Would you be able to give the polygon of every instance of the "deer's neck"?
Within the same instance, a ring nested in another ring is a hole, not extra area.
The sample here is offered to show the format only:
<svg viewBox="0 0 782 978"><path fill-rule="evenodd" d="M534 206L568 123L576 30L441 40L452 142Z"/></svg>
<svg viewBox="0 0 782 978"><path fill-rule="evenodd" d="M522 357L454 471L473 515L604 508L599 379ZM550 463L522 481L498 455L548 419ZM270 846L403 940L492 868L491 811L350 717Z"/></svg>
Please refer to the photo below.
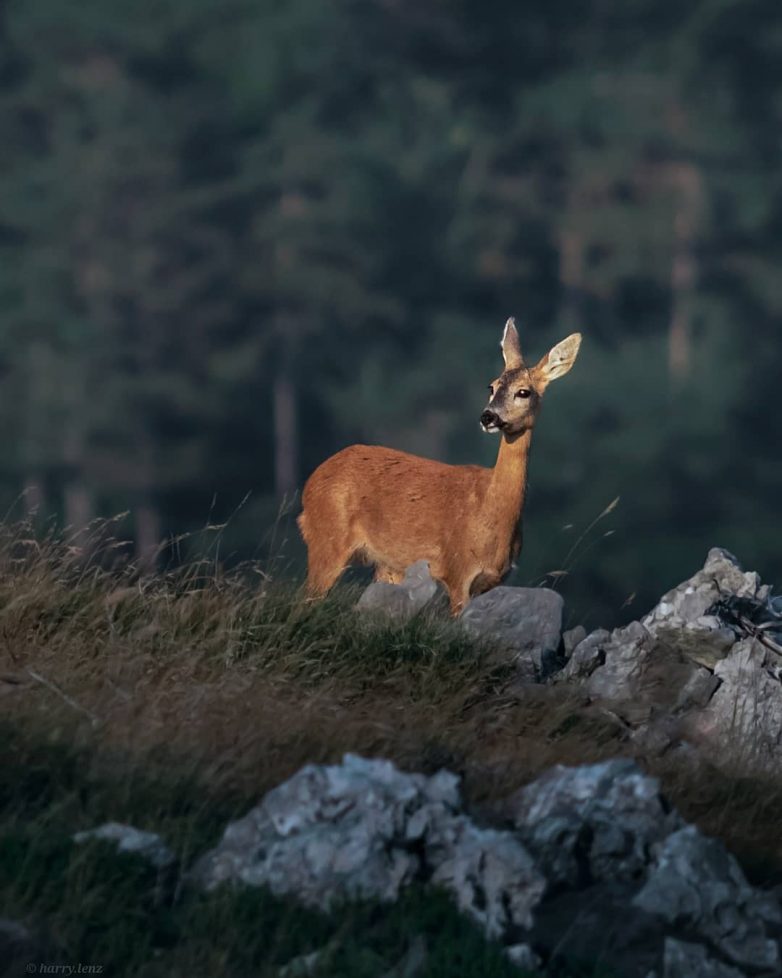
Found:
<svg viewBox="0 0 782 978"><path fill-rule="evenodd" d="M530 428L511 441L502 436L497 461L490 478L485 505L493 524L500 533L505 532L512 535L521 519L526 494L528 466L532 432Z"/></svg>

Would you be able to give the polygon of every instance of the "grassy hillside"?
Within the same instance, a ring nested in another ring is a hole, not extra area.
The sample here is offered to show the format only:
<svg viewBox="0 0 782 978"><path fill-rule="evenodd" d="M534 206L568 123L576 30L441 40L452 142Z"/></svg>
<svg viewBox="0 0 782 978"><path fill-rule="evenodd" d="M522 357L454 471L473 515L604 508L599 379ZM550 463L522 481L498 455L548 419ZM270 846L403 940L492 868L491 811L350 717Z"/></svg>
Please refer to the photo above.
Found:
<svg viewBox="0 0 782 978"><path fill-rule="evenodd" d="M631 752L614 717L584 704L577 692L559 687L520 688L498 650L471 640L450 620L431 617L396 626L355 615L355 590L340 588L324 602L311 603L294 587L253 566L225 575L213 558L147 579L111 557L121 552L103 524L88 551L59 540L38 541L22 527L4 529L0 548L0 915L41 923L67 960L102 963L107 975L159 975L277 975L280 965L301 953L329 945L325 974L347 978L383 975L402 958L416 934L428 934L430 978L510 975L502 956L454 912L446 900L414 891L390 913L360 906L326 918L256 892L196 896L181 885L180 867L162 875L129 857L118 857L104 844L72 845L70 833L112 819L162 833L184 868L236 817L306 762L335 762L346 751L391 758L405 769L430 773L444 766L462 775L464 796L479 816L501 818L501 799L554 763L580 763ZM686 817L729 844L755 878L768 880L782 871L777 816L782 798L782 784L709 769L681 769L664 759L642 758Z"/></svg>

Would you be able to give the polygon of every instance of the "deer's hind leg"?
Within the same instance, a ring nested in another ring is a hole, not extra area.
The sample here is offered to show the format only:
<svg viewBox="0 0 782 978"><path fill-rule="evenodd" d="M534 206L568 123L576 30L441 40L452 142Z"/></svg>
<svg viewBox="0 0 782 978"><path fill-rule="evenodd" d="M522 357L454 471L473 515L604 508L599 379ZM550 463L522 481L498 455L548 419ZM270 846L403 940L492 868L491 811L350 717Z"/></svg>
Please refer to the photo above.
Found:
<svg viewBox="0 0 782 978"><path fill-rule="evenodd" d="M323 596L328 592L350 563L357 549L346 528L333 523L323 532L314 531L306 515L302 514L299 522L307 547L307 591L312 597Z"/></svg>

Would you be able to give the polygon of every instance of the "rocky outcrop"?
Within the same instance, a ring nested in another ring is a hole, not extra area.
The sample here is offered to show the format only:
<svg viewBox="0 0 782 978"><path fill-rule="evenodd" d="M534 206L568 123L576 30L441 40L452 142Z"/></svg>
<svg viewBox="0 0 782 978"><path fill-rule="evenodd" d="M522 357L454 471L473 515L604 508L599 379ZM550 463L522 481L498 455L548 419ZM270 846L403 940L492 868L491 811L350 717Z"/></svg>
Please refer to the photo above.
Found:
<svg viewBox="0 0 782 978"><path fill-rule="evenodd" d="M565 666L552 681L577 684L592 701L608 706L626 727L627 734L640 750L661 753L684 745L699 750L714 762L777 767L782 766L782 619L780 603L754 573L743 571L734 557L725 550L712 549L702 569L669 593L642 619L610 633L600 629L584 638L574 646Z"/></svg>
<svg viewBox="0 0 782 978"><path fill-rule="evenodd" d="M563 602L562 596L549 588L524 588L499 586L472 599L461 615L461 622L472 634L489 641L500 649L505 650L517 667L521 681L536 682L544 680L559 668L558 653L561 641Z"/></svg>
<svg viewBox="0 0 782 978"><path fill-rule="evenodd" d="M656 781L628 758L572 768L556 766L507 799L499 824L481 825L463 809L457 777L443 770L433 776L400 772L391 762L346 755L341 765L305 767L224 831L223 838L187 873L191 884L211 890L222 885L263 886L324 910L357 898L391 902L411 883L445 888L462 912L503 945L509 959L527 970L562 966L576 958L626 978L778 978L782 975L782 913L779 896L755 889L720 842L702 835L667 804ZM676 751L767 765L782 765L782 607L753 573L745 573L727 551L711 550L703 569L669 593L641 620L610 632L573 630L561 637L562 600L547 589L498 588L471 601L461 619L465 627L495 644L516 662L521 682L573 684L579 689L578 706L606 714L640 754ZM411 569L403 586L378 585L363 605L408 618L440 598L425 566ZM159 838L111 824L78 836L114 839L123 851L145 852L158 865L166 865L167 851ZM412 975L426 967L426 945L414 940L409 952L386 977ZM286 975L315 973L323 951L290 962Z"/></svg>
<svg viewBox="0 0 782 978"><path fill-rule="evenodd" d="M633 906L686 933L697 935L710 945L721 959L760 971L780 972L782 961L778 939L782 922L782 911L777 901L750 887L736 861L718 841L703 837L694 826L686 826L668 836L659 846L643 887L633 898Z"/></svg>
<svg viewBox="0 0 782 978"><path fill-rule="evenodd" d="M340 766L307 767L271 793L244 818L228 826L220 843L196 864L189 879L208 890L225 883L265 886L323 909L355 897L394 901L403 887L415 881L446 888L459 908L491 937L504 943L510 959L527 967L581 957L631 978L676 978L692 966L694 975L750 976L782 974L779 940L782 922L778 900L751 887L733 857L716 841L704 837L667 806L656 781L627 759L574 768L555 767L510 798L506 807L508 828L479 827L462 809L456 777L443 771L432 777L400 772L390 763L347 755Z"/></svg>
<svg viewBox="0 0 782 978"><path fill-rule="evenodd" d="M545 889L545 881L527 851L512 833L479 828L462 814L457 779L444 771L432 777L399 772L390 762L347 755L342 764L329 767L307 766L284 784L270 792L257 808L227 827L219 845L199 861L191 877L209 890L228 881L266 886L276 894L292 894L308 905L327 909L335 902L361 898L394 901L403 887L416 880L429 879L450 891L457 905L480 924L490 936L502 937L531 924L531 913Z"/></svg>
<svg viewBox="0 0 782 978"><path fill-rule="evenodd" d="M462 613L460 621L472 635L493 645L499 654L516 664L520 681L530 683L541 682L554 673L562 664L559 655L562 639L563 598L556 592L546 588L528 588L499 586L472 599ZM431 578L427 561L419 561L407 569L404 579L399 585L375 581L364 590L357 604L357 610L386 616L403 622L425 610L447 614L447 597L442 586Z"/></svg>
<svg viewBox="0 0 782 978"><path fill-rule="evenodd" d="M667 808L660 794L657 780L643 774L632 760L619 759L597 764L571 768L555 766L509 800L508 811L519 836L536 858L551 886L582 886L595 881L638 880L649 864L654 846L683 824L679 816Z"/></svg>

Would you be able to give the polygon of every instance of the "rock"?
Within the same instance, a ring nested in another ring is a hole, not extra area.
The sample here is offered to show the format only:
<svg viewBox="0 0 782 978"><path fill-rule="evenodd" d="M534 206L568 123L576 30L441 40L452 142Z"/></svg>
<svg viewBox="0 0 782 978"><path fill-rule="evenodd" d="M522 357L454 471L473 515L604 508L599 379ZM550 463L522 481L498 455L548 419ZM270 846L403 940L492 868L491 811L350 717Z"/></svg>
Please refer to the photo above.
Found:
<svg viewBox="0 0 782 978"><path fill-rule="evenodd" d="M747 882L737 862L718 841L702 836L694 826L687 826L669 835L657 849L653 866L644 885L632 900L633 906L706 941L718 952L718 956L740 965L748 965L758 969L780 968L780 946L769 934L779 935L782 922L782 911L775 901L752 888Z"/></svg>
<svg viewBox="0 0 782 978"><path fill-rule="evenodd" d="M430 879L450 890L458 906L480 923L489 935L499 937L528 924L546 883L521 843L511 833L479 828L461 813L457 778L443 771L431 777L400 772L389 762L346 755L340 766L307 766L273 791L244 818L228 826L219 845L197 862L190 879L210 890L227 881L268 886L275 894L292 894L306 904L326 909L341 901L360 898L394 901L402 887L417 879Z"/></svg>
<svg viewBox="0 0 782 978"><path fill-rule="evenodd" d="M520 838L535 857L552 885L584 886L594 881L639 879L651 859L651 848L683 823L678 815L669 811L660 794L657 780L644 774L632 760L618 759L597 764L572 768L556 766L518 792L510 801L509 809Z"/></svg>
<svg viewBox="0 0 782 978"><path fill-rule="evenodd" d="M569 659L563 670L558 673L553 677L555 681L570 681L589 677L605 660L604 647L611 637L611 633L604 629L598 629L581 640L573 649Z"/></svg>
<svg viewBox="0 0 782 978"><path fill-rule="evenodd" d="M663 978L745 978L744 973L729 965L719 962L709 955L707 949L700 945L693 944L671 938L667 938L664 945Z"/></svg>
<svg viewBox="0 0 782 978"><path fill-rule="evenodd" d="M703 568L692 577L664 595L658 604L642 621L647 630L661 640L675 645L682 654L711 670L726 656L742 633L735 623L727 619L725 602L736 603L762 613L763 620L776 618L769 587L761 584L759 576L753 572L744 572L733 555L719 548L713 548L709 553Z"/></svg>
<svg viewBox="0 0 782 978"><path fill-rule="evenodd" d="M699 665L711 669L725 657L735 642L737 637L733 630L723 625L716 616L702 616L694 621L683 624L659 623L653 633L660 642L675 648L679 654Z"/></svg>
<svg viewBox="0 0 782 978"><path fill-rule="evenodd" d="M655 644L650 632L639 622L632 622L628 626L614 630L609 639L600 645L604 661L588 677L585 684L586 689L590 696L596 699L629 700L638 699L641 693L643 670L644 665ZM574 658L579 650L574 651Z"/></svg>
<svg viewBox="0 0 782 978"><path fill-rule="evenodd" d="M522 943L509 946L505 950L505 954L512 964L521 969L532 972L538 971L541 967L542 963L540 958L528 944Z"/></svg>
<svg viewBox="0 0 782 978"><path fill-rule="evenodd" d="M782 683L780 679L780 657L751 637L736 644L730 654L715 667L714 674L720 685L705 708L693 721L693 729L698 737L706 739L723 751L727 749L733 760L737 757L746 763L779 765L782 755Z"/></svg>
<svg viewBox="0 0 782 978"><path fill-rule="evenodd" d="M686 624L693 624L706 615L710 608L728 594L751 599L759 603L766 603L771 589L761 584L759 576L753 572L743 572L736 558L727 551L720 548L713 548L709 552L703 568L692 577L664 595L660 602L643 620L644 627L654 633L661 627L680 627Z"/></svg>
<svg viewBox="0 0 782 978"><path fill-rule="evenodd" d="M676 647L680 654L711 670L727 655L740 635L730 622L723 620L716 612L726 599L742 601L755 608L770 608L770 587L762 585L756 572L743 572L734 555L719 548L713 548L709 553L703 568L689 579L667 593L642 621L645 628L659 640Z"/></svg>
<svg viewBox="0 0 782 978"><path fill-rule="evenodd" d="M557 656L560 645L563 603L561 595L548 588L522 588L499 586L472 599L461 615L461 621L472 634L488 639L509 651L519 666L520 678L529 682L538 682L553 673L558 666Z"/></svg>
<svg viewBox="0 0 782 978"><path fill-rule="evenodd" d="M650 719L639 726L630 733L629 738L639 753L647 757L652 756L661 756L678 744L680 736L680 725L676 717L661 715Z"/></svg>
<svg viewBox="0 0 782 978"><path fill-rule="evenodd" d="M73 841L80 844L93 839L103 840L115 843L119 852L137 854L159 868L163 868L173 863L175 858L171 851L157 834L139 830L132 826L114 822L110 822L93 829L79 832L73 836Z"/></svg>
<svg viewBox="0 0 782 978"><path fill-rule="evenodd" d="M477 828L465 815L444 822L431 833L427 846L427 862L435 868L430 881L444 887L452 893L459 908L479 924L489 937L501 938L507 933L532 926L532 911L539 902L547 883L527 851L510 832Z"/></svg>
<svg viewBox="0 0 782 978"><path fill-rule="evenodd" d="M445 591L441 585L432 579L427 561L421 560L410 566L406 571L403 581L398 585L385 582L375 582L369 585L361 596L356 606L359 611L378 612L399 620L408 620L432 604L447 603Z"/></svg>
<svg viewBox="0 0 782 978"><path fill-rule="evenodd" d="M364 897L395 901L401 887L414 879L420 870L420 859L412 844L420 840L433 820L451 815L460 803L456 777L443 773L430 777L400 773L390 762L346 755L341 766L307 766L267 795L260 805L226 828L221 842L196 866L195 875L208 890L230 879L253 885L266 885L276 894L293 893L304 903L327 909L334 901Z"/></svg>
<svg viewBox="0 0 782 978"><path fill-rule="evenodd" d="M648 978L651 971L657 974L662 961L664 924L631 905L632 897L638 886L637 882L602 882L583 888L562 890L545 899L535 914L535 925L528 941L542 956L547 966L546 974L573 974L568 966L577 961L590 966L583 974L614 976L624 978Z"/></svg>
<svg viewBox="0 0 782 978"><path fill-rule="evenodd" d="M694 670L687 681L681 689L674 705L675 712L683 712L696 707L705 707L721 684L720 679L706 668L701 667Z"/></svg>
<svg viewBox="0 0 782 978"><path fill-rule="evenodd" d="M403 886L415 881L443 887L488 936L504 943L507 957L522 969L556 968L571 958L599 964L624 978L745 978L746 974L780 975L782 912L777 898L750 887L734 858L716 841L704 837L664 804L656 779L646 776L633 761L621 759L575 768L555 767L514 795L508 807L515 831L478 827L461 809L457 779L445 771L429 777L401 772L390 762L346 755L341 765L306 767L273 791L244 818L228 826L219 845L200 860L190 874L191 881L211 889L228 880L267 887L324 909L357 897L393 901ZM382 978L410 978L433 966L422 943L414 939L407 954ZM280 978L317 974L336 947L332 945L296 959L281 969Z"/></svg>
<svg viewBox="0 0 782 978"><path fill-rule="evenodd" d="M569 659L575 649L587 636L587 632L583 625L578 625L572 629L564 631L562 635L562 640L565 658Z"/></svg>

